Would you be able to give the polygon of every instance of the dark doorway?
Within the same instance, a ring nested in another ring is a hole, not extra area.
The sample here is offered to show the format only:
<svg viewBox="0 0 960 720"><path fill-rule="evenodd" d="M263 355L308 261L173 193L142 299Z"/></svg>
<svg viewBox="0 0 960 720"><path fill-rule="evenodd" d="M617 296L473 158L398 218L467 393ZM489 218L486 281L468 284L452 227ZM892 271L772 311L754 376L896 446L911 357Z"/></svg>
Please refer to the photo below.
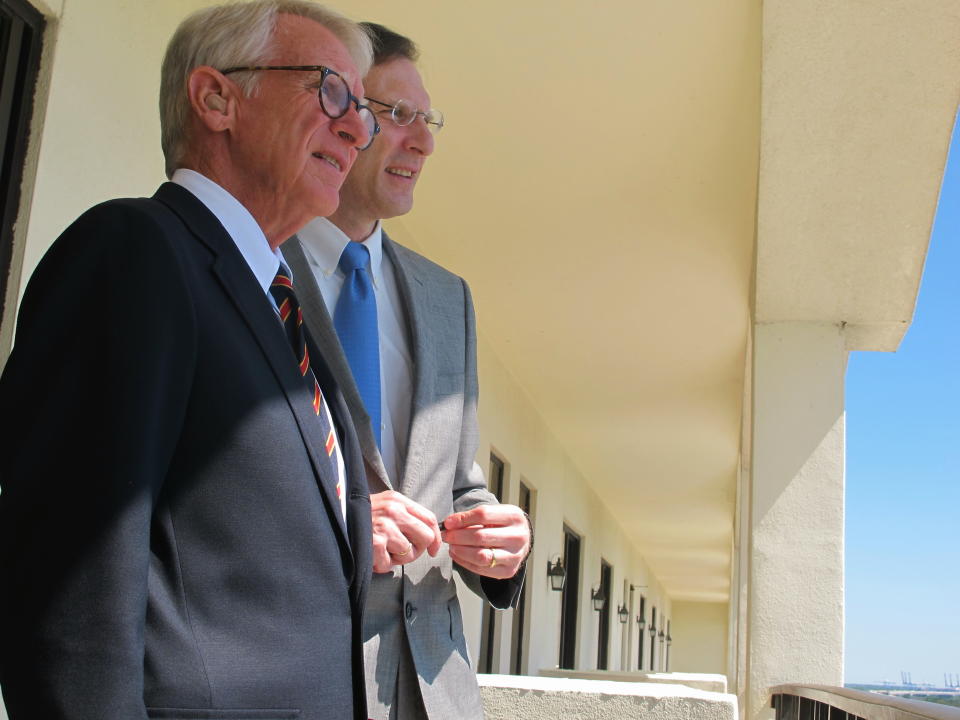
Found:
<svg viewBox="0 0 960 720"><path fill-rule="evenodd" d="M670 648L671 640L670 629L671 625L669 619L666 625L666 629L667 639L665 643L665 664L664 671L670 673Z"/></svg>
<svg viewBox="0 0 960 720"><path fill-rule="evenodd" d="M598 646L597 669L604 670L608 669L609 634L612 581L612 568L606 561L601 558L601 572L600 591L604 599L603 607L599 612L598 635Z"/></svg>
<svg viewBox="0 0 960 720"><path fill-rule="evenodd" d="M650 630L651 634L650 645L650 670L655 673L656 669L656 634L655 630L656 626L656 608L654 605L651 612L651 621Z"/></svg>
<svg viewBox="0 0 960 720"><path fill-rule="evenodd" d="M0 0L0 56L3 62L0 74L0 169L0 266L0 314L2 314L13 250L13 229L19 209L23 171L32 112L34 91L39 67L43 30L45 22L41 14L28 3L21 0Z"/></svg>
<svg viewBox="0 0 960 720"><path fill-rule="evenodd" d="M575 669L576 657L576 640L578 601L580 581L580 565L581 537L564 524L564 552L563 563L566 570L566 579L562 595L560 649L559 666L563 669Z"/></svg>
<svg viewBox="0 0 960 720"><path fill-rule="evenodd" d="M512 636L512 673L518 675L523 674L523 655L525 620L527 605L527 583L525 582L522 588L519 600L514 612L514 616ZM531 518L532 498L531 490L521 481L519 487L519 507Z"/></svg>
<svg viewBox="0 0 960 720"><path fill-rule="evenodd" d="M638 654L638 670L643 671L645 637L646 625L642 622L638 624L639 629ZM645 597L640 595L639 617L642 621L645 617Z"/></svg>
<svg viewBox="0 0 960 720"><path fill-rule="evenodd" d="M485 603L483 614L481 637L480 662L477 672L484 673L495 673L496 637L497 616L494 607ZM498 501L502 501L503 497L504 473L504 462L492 453L490 459L490 472L488 478L488 488L496 497Z"/></svg>

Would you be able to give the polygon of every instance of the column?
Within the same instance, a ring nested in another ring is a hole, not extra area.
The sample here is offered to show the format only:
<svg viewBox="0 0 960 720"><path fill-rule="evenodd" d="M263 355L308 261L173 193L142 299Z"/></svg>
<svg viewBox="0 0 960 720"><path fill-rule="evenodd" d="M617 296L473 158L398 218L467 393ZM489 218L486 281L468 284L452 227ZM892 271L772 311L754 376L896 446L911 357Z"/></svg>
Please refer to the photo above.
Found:
<svg viewBox="0 0 960 720"><path fill-rule="evenodd" d="M787 323L757 324L754 329L752 439L748 524L749 534L746 685L745 718L753 720L770 717L768 689L783 682L842 684L843 638L844 426L844 378L847 354L842 328L832 323Z"/></svg>

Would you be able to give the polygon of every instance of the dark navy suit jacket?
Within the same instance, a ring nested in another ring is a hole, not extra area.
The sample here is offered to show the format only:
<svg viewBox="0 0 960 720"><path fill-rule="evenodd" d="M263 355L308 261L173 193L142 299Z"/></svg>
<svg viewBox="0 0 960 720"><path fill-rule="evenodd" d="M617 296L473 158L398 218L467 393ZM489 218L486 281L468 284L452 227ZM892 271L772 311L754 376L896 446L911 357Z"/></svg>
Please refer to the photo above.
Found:
<svg viewBox="0 0 960 720"><path fill-rule="evenodd" d="M324 447L311 399L273 308L233 242L213 215L190 192L168 182L151 199L112 200L88 211L62 234L37 268L21 305L16 345L0 380L0 681L11 720L102 718L238 718L365 719L360 614L370 575L370 506L360 451L347 409L317 347L310 355L337 426L347 469L347 524L343 522L333 478L325 476L316 454Z"/></svg>

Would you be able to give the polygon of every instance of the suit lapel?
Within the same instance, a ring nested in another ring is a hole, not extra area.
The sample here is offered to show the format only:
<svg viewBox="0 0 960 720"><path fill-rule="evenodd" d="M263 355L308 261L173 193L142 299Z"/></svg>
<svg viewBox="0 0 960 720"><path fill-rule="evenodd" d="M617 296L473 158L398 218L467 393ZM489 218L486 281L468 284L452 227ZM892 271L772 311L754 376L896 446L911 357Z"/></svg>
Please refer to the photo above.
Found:
<svg viewBox="0 0 960 720"><path fill-rule="evenodd" d="M385 487L377 489L393 489L379 451L370 421L334 327L330 313L325 304L320 290L297 236L293 236L282 245L281 250L287 263L293 272L296 293L303 309L308 330L323 353L329 368L340 388L355 425L364 460L374 478Z"/></svg>
<svg viewBox="0 0 960 720"><path fill-rule="evenodd" d="M406 311L410 332L410 341L414 371L414 384L411 408L411 419L404 470L397 489L402 492L409 485L409 478L420 477L424 449L431 443L431 413L427 411L433 399L435 391L436 365L428 340L427 329L431 304L428 286L412 264L408 263L384 231L383 236L383 247L393 264L399 289Z"/></svg>
<svg viewBox="0 0 960 720"><path fill-rule="evenodd" d="M293 413L309 456L322 495L344 549L344 556L349 559L351 555L347 533L336 492L336 478L326 477L317 455L318 449L324 445L319 425L312 406L312 399L292 358L291 351L275 312L246 262L233 241L213 214L188 191L172 183L164 183L154 197L172 209L199 240L209 247L216 257L212 267L213 273L247 325L271 367Z"/></svg>

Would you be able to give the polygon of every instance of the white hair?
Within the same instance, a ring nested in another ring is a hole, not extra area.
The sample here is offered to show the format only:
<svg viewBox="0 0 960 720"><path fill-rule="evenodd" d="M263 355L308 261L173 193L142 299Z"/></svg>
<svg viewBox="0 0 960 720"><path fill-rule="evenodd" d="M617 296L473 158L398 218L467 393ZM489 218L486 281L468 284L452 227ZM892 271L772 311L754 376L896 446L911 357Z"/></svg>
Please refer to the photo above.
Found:
<svg viewBox="0 0 960 720"><path fill-rule="evenodd" d="M342 42L356 64L361 78L369 71L373 57L370 39L362 27L333 10L309 0L253 0L209 7L195 12L182 21L168 44L161 68L160 104L161 144L165 159L166 173L169 178L181 161L186 150L185 132L190 110L186 84L192 69L204 65L219 69L237 66L263 65L267 62L273 50L274 33L280 13L308 18L322 25ZM257 73L241 73L235 80L247 97L256 91L258 77Z"/></svg>

